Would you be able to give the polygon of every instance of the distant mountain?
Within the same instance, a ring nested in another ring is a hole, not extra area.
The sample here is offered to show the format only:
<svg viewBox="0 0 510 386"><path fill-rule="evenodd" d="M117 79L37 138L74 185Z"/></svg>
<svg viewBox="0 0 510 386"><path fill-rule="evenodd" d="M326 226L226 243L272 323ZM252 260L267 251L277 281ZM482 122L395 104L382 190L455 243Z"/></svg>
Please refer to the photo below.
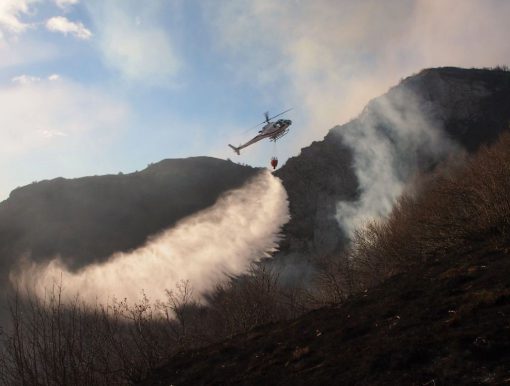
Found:
<svg viewBox="0 0 510 386"><path fill-rule="evenodd" d="M291 158L275 174L282 179L289 196L291 219L284 229L286 239L282 244L280 257L287 255L306 255L310 253L333 253L345 244L345 234L339 226L335 217L337 204L342 201L355 203L359 198L361 188L353 166L354 158L353 148L345 140L345 132L366 133L371 125L390 143L394 141L392 127L396 123L401 125L401 136L416 136L417 126L424 123L414 117L418 114L442 133L445 139L470 152L476 150L481 144L490 143L504 130L509 129L510 115L510 72L502 70L468 69L447 67L422 70L419 74L406 78L383 95L371 101L357 118L343 125L332 128L322 141L313 142L310 146L303 148L298 156ZM417 164L415 170L428 171L447 153L434 158L419 147L407 149L403 147L394 146L393 150L400 153L400 173L412 174L407 165L411 161Z"/></svg>
<svg viewBox="0 0 510 386"><path fill-rule="evenodd" d="M147 238L176 223L179 219L212 205L223 191L241 186L246 180L257 173L257 169L210 157L194 157L185 159L168 159L148 166L145 170L128 174L97 176L72 179L59 178L39 182L14 190L7 199L0 204L0 266L3 271L23 254L28 254L32 260L39 261L59 255L74 269L92 262L103 260L114 252L131 250L143 244Z"/></svg>

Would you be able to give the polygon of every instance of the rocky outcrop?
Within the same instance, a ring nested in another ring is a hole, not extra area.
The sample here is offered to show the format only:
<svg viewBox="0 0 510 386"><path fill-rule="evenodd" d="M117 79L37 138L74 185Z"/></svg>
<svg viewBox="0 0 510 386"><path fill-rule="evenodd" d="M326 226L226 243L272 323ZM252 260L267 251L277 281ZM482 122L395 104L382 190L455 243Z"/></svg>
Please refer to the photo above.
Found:
<svg viewBox="0 0 510 386"><path fill-rule="evenodd" d="M441 160L455 152L466 150L473 153L480 145L493 142L502 131L508 129L510 120L510 72L501 70L464 69L447 67L425 70L402 81L383 95L371 101L356 119L343 125L332 128L323 140L312 143L309 147L303 148L298 156L292 158L276 173L283 181L289 195L291 219L284 229L286 239L281 246L280 257L297 254L302 255L335 253L345 245L346 233L338 223L338 204L343 202L355 210L370 181L361 181L356 166L362 161L373 165L364 165L365 169L375 168L392 169L394 174L386 176L374 171L373 179L386 179L387 185L403 185L416 174L433 169ZM382 150L389 152L384 159L376 160ZM389 197L381 196L380 201L391 201L398 192ZM375 149L380 144L384 144L384 149ZM390 163L382 168L381 161ZM370 150L374 157L370 160Z"/></svg>

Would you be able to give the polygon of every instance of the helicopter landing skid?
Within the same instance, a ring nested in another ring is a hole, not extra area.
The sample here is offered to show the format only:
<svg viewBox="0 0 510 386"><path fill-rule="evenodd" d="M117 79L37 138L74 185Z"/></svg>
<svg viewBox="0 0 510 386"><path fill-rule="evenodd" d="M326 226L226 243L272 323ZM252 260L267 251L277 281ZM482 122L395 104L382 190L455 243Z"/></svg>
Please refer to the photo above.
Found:
<svg viewBox="0 0 510 386"><path fill-rule="evenodd" d="M271 137L270 136L270 141L277 142L275 141L281 138L286 135L289 131L289 129L287 128L283 131L278 133Z"/></svg>

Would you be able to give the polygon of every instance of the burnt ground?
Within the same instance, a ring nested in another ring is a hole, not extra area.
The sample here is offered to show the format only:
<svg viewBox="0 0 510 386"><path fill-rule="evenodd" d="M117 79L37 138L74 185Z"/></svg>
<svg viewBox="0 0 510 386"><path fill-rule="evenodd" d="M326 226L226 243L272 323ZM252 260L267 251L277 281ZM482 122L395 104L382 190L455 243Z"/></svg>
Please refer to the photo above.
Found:
<svg viewBox="0 0 510 386"><path fill-rule="evenodd" d="M393 385L510 384L510 252L495 252L485 246L477 249L428 262L406 273L395 276L370 291L354 296L344 304L334 308L324 308L309 313L296 320L261 326L248 333L236 336L229 340L201 349L178 354L152 373L143 385L194 385L263 384L322 385L326 384Z"/></svg>

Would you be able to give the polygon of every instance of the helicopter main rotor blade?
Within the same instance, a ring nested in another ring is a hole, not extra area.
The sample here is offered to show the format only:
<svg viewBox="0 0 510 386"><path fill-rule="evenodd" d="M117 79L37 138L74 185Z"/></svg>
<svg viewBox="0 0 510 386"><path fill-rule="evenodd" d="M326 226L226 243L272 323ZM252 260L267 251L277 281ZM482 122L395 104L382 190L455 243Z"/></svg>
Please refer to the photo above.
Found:
<svg viewBox="0 0 510 386"><path fill-rule="evenodd" d="M291 109L285 110L285 111L274 116L268 119L270 120L275 118L288 112L289 111L290 111L294 108L289 108Z"/></svg>
<svg viewBox="0 0 510 386"><path fill-rule="evenodd" d="M246 133L264 124L268 124L265 122L266 121L262 122L250 128L249 128L242 132L245 133Z"/></svg>
<svg viewBox="0 0 510 386"><path fill-rule="evenodd" d="M288 112L289 111L293 110L293 108L291 108L287 110L274 116L269 118L267 118L267 112L266 115L266 120L250 128L245 130L243 133L246 133L264 124L268 124L268 123L270 120L275 118Z"/></svg>

